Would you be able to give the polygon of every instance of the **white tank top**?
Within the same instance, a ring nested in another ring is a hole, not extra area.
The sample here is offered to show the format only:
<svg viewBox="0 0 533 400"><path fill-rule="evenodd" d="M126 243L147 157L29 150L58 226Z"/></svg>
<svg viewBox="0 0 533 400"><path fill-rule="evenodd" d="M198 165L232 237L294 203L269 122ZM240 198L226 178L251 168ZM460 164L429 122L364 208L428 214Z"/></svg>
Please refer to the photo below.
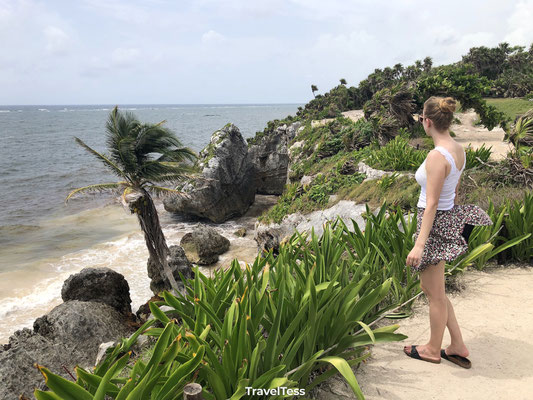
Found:
<svg viewBox="0 0 533 400"><path fill-rule="evenodd" d="M466 152L465 155L465 160L462 169L458 170L453 157L448 150L441 146L437 146L433 148L441 153L451 165L451 171L445 179L439 199L437 210L448 210L454 207L455 190L466 164ZM426 196L427 176L425 166L427 157L417 170L415 175L415 179L421 187L421 191L417 205L417 207L426 208Z"/></svg>

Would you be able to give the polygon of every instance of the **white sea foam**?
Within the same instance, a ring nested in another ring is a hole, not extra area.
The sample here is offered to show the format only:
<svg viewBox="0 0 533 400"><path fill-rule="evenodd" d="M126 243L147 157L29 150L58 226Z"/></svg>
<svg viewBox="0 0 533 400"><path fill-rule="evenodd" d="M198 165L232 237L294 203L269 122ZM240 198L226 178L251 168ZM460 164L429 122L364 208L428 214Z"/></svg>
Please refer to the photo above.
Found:
<svg viewBox="0 0 533 400"><path fill-rule="evenodd" d="M31 328L32 322L37 318L43 315L62 302L61 297L61 290L63 283L70 275L78 272L87 267L108 267L124 275L130 287L130 296L132 300L132 308L134 312L153 295L149 288L149 281L146 266L148 256L142 233L131 233L116 240L94 246L84 250L66 255L48 263L47 273L48 277L31 287L24 287L22 282L17 282L21 287L17 291L16 296L1 299L0 318L2 322L0 326L0 343L7 342L8 337L16 330L26 327ZM9 279L8 272L3 278Z"/></svg>

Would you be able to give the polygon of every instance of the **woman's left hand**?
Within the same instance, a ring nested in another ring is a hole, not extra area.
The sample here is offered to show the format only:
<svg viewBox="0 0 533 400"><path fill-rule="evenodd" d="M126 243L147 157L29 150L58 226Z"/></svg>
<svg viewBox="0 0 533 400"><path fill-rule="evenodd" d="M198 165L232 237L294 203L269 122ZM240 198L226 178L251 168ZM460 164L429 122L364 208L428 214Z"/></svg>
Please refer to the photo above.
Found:
<svg viewBox="0 0 533 400"><path fill-rule="evenodd" d="M420 246L415 245L408 255L406 261L406 265L415 267L419 265L423 254L424 248Z"/></svg>

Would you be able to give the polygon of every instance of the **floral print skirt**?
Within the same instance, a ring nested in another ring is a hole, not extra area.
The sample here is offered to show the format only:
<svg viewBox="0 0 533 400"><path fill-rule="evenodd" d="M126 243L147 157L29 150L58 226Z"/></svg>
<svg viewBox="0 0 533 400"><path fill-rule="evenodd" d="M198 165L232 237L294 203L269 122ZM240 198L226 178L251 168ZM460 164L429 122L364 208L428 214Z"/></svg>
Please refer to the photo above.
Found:
<svg viewBox="0 0 533 400"><path fill-rule="evenodd" d="M468 249L467 239L473 226L483 226L492 225L493 223L488 214L478 206L472 205L455 205L451 210L437 210L434 222L425 245L423 254L419 265L411 268L417 271L421 271L431 265L434 265L444 260L449 262L455 260L459 256L465 253ZM414 238L415 242L419 234L425 209L423 208L418 208L417 219L417 230Z"/></svg>

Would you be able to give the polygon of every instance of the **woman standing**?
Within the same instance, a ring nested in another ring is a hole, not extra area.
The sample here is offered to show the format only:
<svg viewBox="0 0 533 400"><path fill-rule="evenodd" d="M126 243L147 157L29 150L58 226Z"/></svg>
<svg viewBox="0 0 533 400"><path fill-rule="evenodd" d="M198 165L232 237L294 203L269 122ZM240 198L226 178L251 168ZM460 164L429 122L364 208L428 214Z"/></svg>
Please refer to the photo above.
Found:
<svg viewBox="0 0 533 400"><path fill-rule="evenodd" d="M453 260L468 250L467 239L474 225L492 225L491 219L482 209L473 205L456 205L455 200L461 175L465 167L466 159L465 149L450 136L449 128L452 122L456 104L452 98L431 97L424 104L423 114L420 118L426 134L432 137L435 146L414 175L421 187L421 191L418 203L417 230L415 237L415 245L407 257L406 264L420 273L420 285L429 302L430 325L431 333L429 343L422 345L405 346L404 351L409 357L440 364L441 357L451 361L465 368L471 368L471 362L467 359L469 352L463 340L453 307L445 293L445 262ZM452 343L445 349L441 349L445 327L448 327Z"/></svg>

